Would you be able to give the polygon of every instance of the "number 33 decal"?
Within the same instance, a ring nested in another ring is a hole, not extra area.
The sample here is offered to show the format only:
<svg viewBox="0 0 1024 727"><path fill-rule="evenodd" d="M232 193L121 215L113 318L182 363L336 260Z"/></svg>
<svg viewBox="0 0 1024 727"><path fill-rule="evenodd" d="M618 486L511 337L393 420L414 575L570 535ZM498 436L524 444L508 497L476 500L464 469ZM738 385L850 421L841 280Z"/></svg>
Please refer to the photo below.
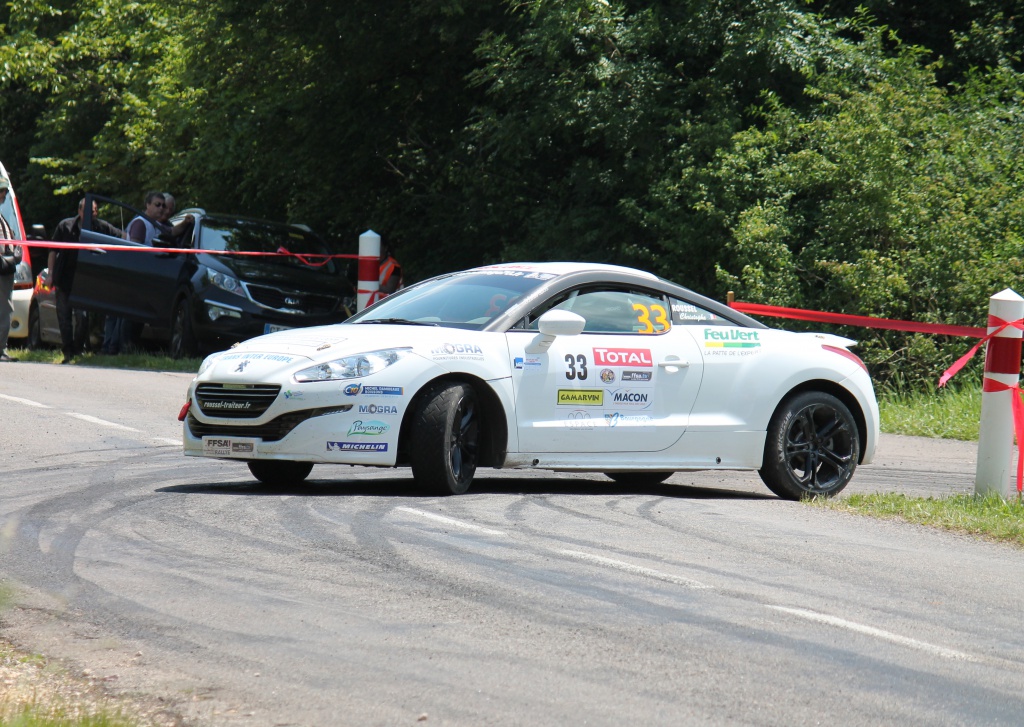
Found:
<svg viewBox="0 0 1024 727"><path fill-rule="evenodd" d="M667 316L667 312L663 306L657 304L653 304L649 306L635 302L632 307L637 314L637 319L642 327L638 332L643 334L660 333L664 332L670 329L671 325Z"/></svg>
<svg viewBox="0 0 1024 727"><path fill-rule="evenodd" d="M566 354L565 359L568 366L568 370L565 375L568 380L586 380L588 375L587 364L587 359L585 355L581 354L575 356L571 354Z"/></svg>

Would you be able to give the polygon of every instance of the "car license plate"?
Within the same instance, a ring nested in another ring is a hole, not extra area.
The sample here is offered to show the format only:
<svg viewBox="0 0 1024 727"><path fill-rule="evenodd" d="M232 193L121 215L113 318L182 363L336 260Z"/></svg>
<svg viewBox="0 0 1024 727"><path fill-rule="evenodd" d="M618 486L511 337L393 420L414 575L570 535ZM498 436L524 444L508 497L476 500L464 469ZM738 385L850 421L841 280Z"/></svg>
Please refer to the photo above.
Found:
<svg viewBox="0 0 1024 727"><path fill-rule="evenodd" d="M203 455L213 457L229 457L251 459L255 457L258 451L258 439L252 438L203 436Z"/></svg>
<svg viewBox="0 0 1024 727"><path fill-rule="evenodd" d="M267 334L286 330L290 330L294 327L281 325L266 323L264 330L264 334Z"/></svg>

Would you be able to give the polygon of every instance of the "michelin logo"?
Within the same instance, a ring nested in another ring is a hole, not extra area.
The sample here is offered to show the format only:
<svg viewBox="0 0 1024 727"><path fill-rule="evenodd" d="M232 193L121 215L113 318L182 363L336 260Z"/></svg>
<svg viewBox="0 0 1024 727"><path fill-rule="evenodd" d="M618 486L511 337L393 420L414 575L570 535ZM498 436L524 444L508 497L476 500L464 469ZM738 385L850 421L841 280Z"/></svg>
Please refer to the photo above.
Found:
<svg viewBox="0 0 1024 727"><path fill-rule="evenodd" d="M388 443L384 442L374 442L370 443L364 442L335 442L329 441L326 443L328 452L341 451L368 452L384 452L388 450Z"/></svg>

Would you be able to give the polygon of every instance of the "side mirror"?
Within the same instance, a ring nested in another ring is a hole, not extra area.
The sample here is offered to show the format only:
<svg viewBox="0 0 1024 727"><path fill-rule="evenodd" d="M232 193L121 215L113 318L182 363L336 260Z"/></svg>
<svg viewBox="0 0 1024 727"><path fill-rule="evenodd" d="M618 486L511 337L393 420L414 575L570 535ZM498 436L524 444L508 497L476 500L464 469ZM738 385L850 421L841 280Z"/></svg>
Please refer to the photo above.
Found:
<svg viewBox="0 0 1024 727"><path fill-rule="evenodd" d="M554 309L543 314L538 320L539 333L525 348L525 353L542 353L547 351L556 336L568 336L579 335L583 330L587 321L581 316L570 311Z"/></svg>
<svg viewBox="0 0 1024 727"><path fill-rule="evenodd" d="M586 320L581 316L573 312L559 309L554 309L546 312L538 320L539 329L542 334L551 336L578 335L582 332L586 324Z"/></svg>

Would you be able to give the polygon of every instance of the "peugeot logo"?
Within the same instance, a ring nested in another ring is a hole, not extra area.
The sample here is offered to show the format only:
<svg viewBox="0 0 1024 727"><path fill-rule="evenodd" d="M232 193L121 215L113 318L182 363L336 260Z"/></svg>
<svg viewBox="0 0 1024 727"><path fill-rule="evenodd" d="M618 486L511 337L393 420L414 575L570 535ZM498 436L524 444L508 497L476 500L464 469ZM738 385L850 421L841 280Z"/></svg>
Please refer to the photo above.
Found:
<svg viewBox="0 0 1024 727"><path fill-rule="evenodd" d="M239 373L243 371L249 363L249 360L242 360L238 365L234 372Z"/></svg>

